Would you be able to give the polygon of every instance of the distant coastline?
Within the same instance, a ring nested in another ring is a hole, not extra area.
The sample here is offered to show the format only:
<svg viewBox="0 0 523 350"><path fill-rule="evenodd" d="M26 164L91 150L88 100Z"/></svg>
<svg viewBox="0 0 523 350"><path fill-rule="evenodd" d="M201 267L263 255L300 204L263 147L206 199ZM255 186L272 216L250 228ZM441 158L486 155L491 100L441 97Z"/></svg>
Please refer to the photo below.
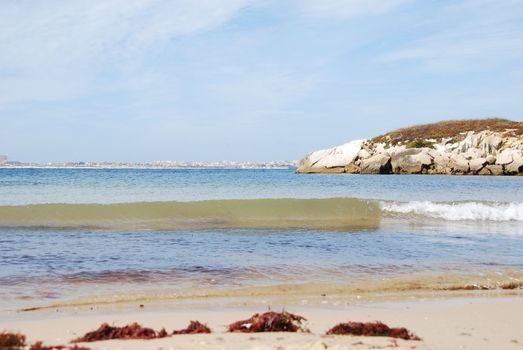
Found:
<svg viewBox="0 0 523 350"><path fill-rule="evenodd" d="M76 162L54 163L28 163L22 162L10 161L8 162L0 163L0 169L10 169L15 168L28 169L32 168L45 169L289 169L298 167L298 161L282 161L260 162L221 161L213 162L189 162L167 161L141 162Z"/></svg>

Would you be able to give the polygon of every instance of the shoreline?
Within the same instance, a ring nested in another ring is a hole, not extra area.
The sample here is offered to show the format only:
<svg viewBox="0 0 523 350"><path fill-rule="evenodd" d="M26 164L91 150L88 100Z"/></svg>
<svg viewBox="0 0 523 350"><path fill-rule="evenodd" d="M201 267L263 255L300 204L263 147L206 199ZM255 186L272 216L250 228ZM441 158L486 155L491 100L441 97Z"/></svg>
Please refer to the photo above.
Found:
<svg viewBox="0 0 523 350"><path fill-rule="evenodd" d="M352 301L342 305L324 304L304 305L299 301L271 305L271 310L278 311L284 310L304 316L308 321L306 325L311 333L280 333L232 334L226 332L226 326L232 322L250 317L254 313L267 311L269 306L238 305L230 306L218 300L216 305L201 303L172 306L165 302L150 306L105 310L72 308L60 311L50 310L31 312L22 320L0 321L0 330L18 331L26 335L29 344L39 340L47 344L64 344L88 331L94 330L104 322L120 326L135 322L158 330L164 327L169 331L183 328L193 319L207 324L213 330L213 334L197 335L181 335L152 340L115 340L81 344L92 349L193 349L363 349L396 347L400 349L491 349L495 348L516 349L523 344L523 332L520 328L520 315L523 310L523 300L521 296L497 297L478 297L425 299L378 302ZM422 341L410 341L381 337L325 336L326 330L340 322L372 322L379 320L393 327L405 327L422 338Z"/></svg>
<svg viewBox="0 0 523 350"><path fill-rule="evenodd" d="M148 309L165 306L176 308L181 307L215 308L258 307L264 308L274 305L327 306L338 307L355 303L400 302L418 300L429 300L471 298L523 298L523 274L517 269L492 269L479 271L458 271L451 273L420 271L399 275L389 275L381 273L379 280L369 276L357 278L355 274L351 282L327 282L323 281L307 282L292 281L267 284L258 284L254 281L244 281L242 286L234 286L230 284L201 280L177 288L161 280L175 281L163 273L160 277L145 279L135 274L131 276L143 282L126 282L127 276L112 275L97 281L92 279L71 281L57 279L36 285L30 283L24 287L35 291L31 294L19 288L10 291L19 296L0 303L0 313L3 319L20 320L31 318L33 314L56 313L83 312L115 310L133 310L139 305L145 305ZM232 278L242 280L241 275L236 275ZM181 279L181 283L187 283L187 280ZM22 281L10 281L16 284ZM62 287L55 291L57 285ZM144 283L149 286L140 286Z"/></svg>

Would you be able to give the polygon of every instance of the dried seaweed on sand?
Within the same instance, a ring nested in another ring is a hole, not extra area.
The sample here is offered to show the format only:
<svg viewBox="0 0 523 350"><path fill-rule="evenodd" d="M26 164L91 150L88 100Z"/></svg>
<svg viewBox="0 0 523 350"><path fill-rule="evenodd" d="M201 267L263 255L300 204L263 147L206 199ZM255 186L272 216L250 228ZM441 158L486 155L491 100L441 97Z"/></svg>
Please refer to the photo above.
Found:
<svg viewBox="0 0 523 350"><path fill-rule="evenodd" d="M149 339L162 338L168 335L164 329L158 332L150 328L143 327L137 323L135 323L122 327L117 327L104 323L96 330L87 333L83 336L73 341L76 342L90 342L115 339Z"/></svg>
<svg viewBox="0 0 523 350"><path fill-rule="evenodd" d="M80 346L76 345L72 346L65 346L61 345L55 346L47 346L42 344L44 343L40 342L37 342L30 346L29 350L90 350L90 348Z"/></svg>
<svg viewBox="0 0 523 350"><path fill-rule="evenodd" d="M405 328L392 328L381 322L377 321L375 322L367 322L369 323L356 322L340 323L329 330L326 334L329 335L344 335L367 336L381 336L397 338L408 340L421 340L418 336L414 335Z"/></svg>
<svg viewBox="0 0 523 350"><path fill-rule="evenodd" d="M177 330L173 331L172 335L185 334L204 334L211 333L211 329L204 324L203 324L198 321L190 321L190 323L187 328L181 330Z"/></svg>
<svg viewBox="0 0 523 350"><path fill-rule="evenodd" d="M235 322L230 324L228 328L229 332L244 332L248 333L263 332L297 332L299 331L306 332L307 330L303 328L301 324L305 319L304 317L286 312L276 312L271 311L261 314L256 314L248 319Z"/></svg>
<svg viewBox="0 0 523 350"><path fill-rule="evenodd" d="M21 348L25 346L25 339L26 339L25 335L17 333L4 332L0 332L0 349L14 349Z"/></svg>

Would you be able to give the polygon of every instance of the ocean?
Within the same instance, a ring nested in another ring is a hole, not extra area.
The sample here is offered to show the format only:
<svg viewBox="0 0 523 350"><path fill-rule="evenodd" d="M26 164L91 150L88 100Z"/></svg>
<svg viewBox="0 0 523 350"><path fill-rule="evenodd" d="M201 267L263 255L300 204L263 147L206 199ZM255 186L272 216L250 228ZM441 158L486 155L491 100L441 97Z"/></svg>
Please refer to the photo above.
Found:
<svg viewBox="0 0 523 350"><path fill-rule="evenodd" d="M341 295L345 298L368 299L394 295L429 296L442 292L492 289L502 291L513 282L521 283L523 275L523 181L522 177L350 175L299 175L288 169L0 169L0 314L15 314L26 309L207 298L255 297L261 300L268 295Z"/></svg>

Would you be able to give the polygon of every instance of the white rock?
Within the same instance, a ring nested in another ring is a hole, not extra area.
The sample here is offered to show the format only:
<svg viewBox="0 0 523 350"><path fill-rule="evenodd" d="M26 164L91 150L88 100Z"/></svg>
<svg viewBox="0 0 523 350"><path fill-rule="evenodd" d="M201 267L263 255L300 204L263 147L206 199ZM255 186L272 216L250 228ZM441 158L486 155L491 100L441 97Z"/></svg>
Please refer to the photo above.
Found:
<svg viewBox="0 0 523 350"><path fill-rule="evenodd" d="M500 165L488 165L484 168L487 170L493 175L503 175L503 167Z"/></svg>
<svg viewBox="0 0 523 350"><path fill-rule="evenodd" d="M457 143L451 144L447 143L443 143L441 144L434 144L433 147L436 152L440 154L449 153L453 151L454 150L458 150L458 145Z"/></svg>
<svg viewBox="0 0 523 350"><path fill-rule="evenodd" d="M450 162L450 158L449 154L443 153L445 154L441 154L435 157L434 158L434 163L435 165L448 166Z"/></svg>
<svg viewBox="0 0 523 350"><path fill-rule="evenodd" d="M359 151L358 156L358 157L362 159L366 159L372 156L371 155L366 149L363 148Z"/></svg>
<svg viewBox="0 0 523 350"><path fill-rule="evenodd" d="M362 148L363 143L367 140L355 140L333 148L316 151L311 153L301 162L301 167L322 168L343 167L353 162Z"/></svg>
<svg viewBox="0 0 523 350"><path fill-rule="evenodd" d="M470 160L469 164L470 170L470 171L475 172L477 172L481 170L484 166L488 164L488 162L486 158L477 158Z"/></svg>
<svg viewBox="0 0 523 350"><path fill-rule="evenodd" d="M460 155L456 156L453 155L451 158L451 165L453 169L454 172L459 173L463 173L463 174L468 172L470 168L469 166L469 162L467 159Z"/></svg>
<svg viewBox="0 0 523 350"><path fill-rule="evenodd" d="M496 160L496 157L492 155L488 155L486 158L486 162L487 161L489 165L491 165L495 164Z"/></svg>
<svg viewBox="0 0 523 350"><path fill-rule="evenodd" d="M392 169L393 173L407 173L412 174L421 173L423 170L428 168L432 164L433 158L428 154L429 150L428 148L413 148L399 151L393 154L391 161Z"/></svg>
<svg viewBox="0 0 523 350"><path fill-rule="evenodd" d="M475 148L469 148L466 153L466 158L471 159L481 158L483 155L482 153L479 149Z"/></svg>
<svg viewBox="0 0 523 350"><path fill-rule="evenodd" d="M401 152L407 149L405 145L395 145L397 146L393 146L385 150L390 156L392 156L397 153Z"/></svg>
<svg viewBox="0 0 523 350"><path fill-rule="evenodd" d="M480 144L480 148L483 150L484 154L495 154L497 150L498 150L502 143L502 139L499 135L495 134L493 134L485 137L484 138Z"/></svg>
<svg viewBox="0 0 523 350"><path fill-rule="evenodd" d="M324 149L322 150L314 151L308 154L307 154L305 158L301 160L300 165L303 166L311 167L316 163L323 158L328 155L331 149Z"/></svg>
<svg viewBox="0 0 523 350"><path fill-rule="evenodd" d="M511 163L515 158L519 158L522 157L522 153L520 150L510 149L506 149L497 155L496 164L501 165L505 165Z"/></svg>
<svg viewBox="0 0 523 350"><path fill-rule="evenodd" d="M391 159L389 155L385 153L381 153L373 156L367 159L362 160L360 167L361 169L361 174L386 174L390 173L392 169L390 161Z"/></svg>
<svg viewBox="0 0 523 350"><path fill-rule="evenodd" d="M442 154L433 149L429 149L427 152L430 157L434 158Z"/></svg>
<svg viewBox="0 0 523 350"><path fill-rule="evenodd" d="M375 147L375 153L384 153L386 152L385 147L386 146L382 143L378 143Z"/></svg>
<svg viewBox="0 0 523 350"><path fill-rule="evenodd" d="M433 160L433 156L432 158L429 153L424 151L425 152L421 152L418 154L413 156L413 158L414 160L419 162L422 165L431 165Z"/></svg>
<svg viewBox="0 0 523 350"><path fill-rule="evenodd" d="M464 140L459 143L459 150L462 154L463 153L467 152L468 149L477 147L479 143L479 136L473 133L474 132L469 132Z"/></svg>
<svg viewBox="0 0 523 350"><path fill-rule="evenodd" d="M509 164L505 166L505 172L510 175L514 175L523 174L523 158L516 158Z"/></svg>

